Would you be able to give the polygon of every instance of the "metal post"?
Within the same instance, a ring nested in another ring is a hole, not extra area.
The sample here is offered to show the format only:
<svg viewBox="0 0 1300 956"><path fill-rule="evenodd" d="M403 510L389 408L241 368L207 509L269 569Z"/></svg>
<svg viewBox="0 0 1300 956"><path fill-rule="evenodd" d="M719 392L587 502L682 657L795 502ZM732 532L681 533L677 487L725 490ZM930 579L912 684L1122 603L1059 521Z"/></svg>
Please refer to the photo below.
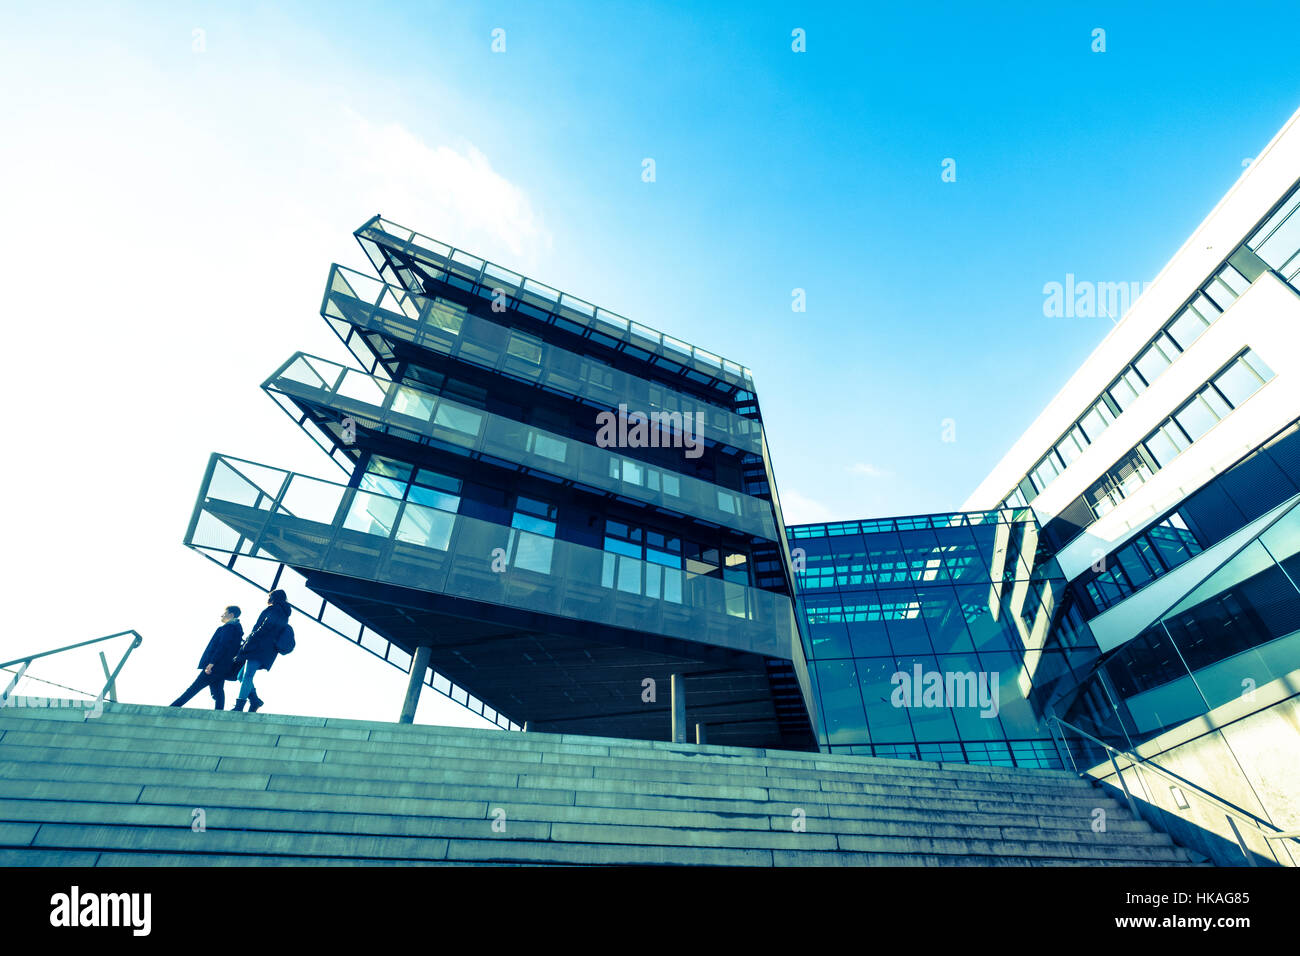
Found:
<svg viewBox="0 0 1300 956"><path fill-rule="evenodd" d="M29 666L31 661L28 660L23 663L21 667L10 682L3 695L0 695L0 706L6 706L11 694Z"/></svg>
<svg viewBox="0 0 1300 956"><path fill-rule="evenodd" d="M1137 809L1136 805L1124 779L1113 754L1108 749L1107 753L1118 778L1131 811L1136 819L1140 820L1143 819Z"/></svg>
<svg viewBox="0 0 1300 956"><path fill-rule="evenodd" d="M415 715L431 653L431 647L427 645L420 645L416 649L408 679L408 683L400 716L399 723L412 724Z"/></svg>
<svg viewBox="0 0 1300 956"><path fill-rule="evenodd" d="M109 676L91 708L85 712L83 719L88 719L93 716L97 716L103 712L102 703L110 687L115 687L115 680L125 665L133 650L142 643L142 637L137 634L134 638L116 667Z"/></svg>
<svg viewBox="0 0 1300 956"><path fill-rule="evenodd" d="M706 732L704 723L697 722L695 725L696 739L696 745L702 745L706 744Z"/></svg>
<svg viewBox="0 0 1300 956"><path fill-rule="evenodd" d="M1064 734L1059 725L1059 723L1054 717L1049 719L1049 724L1053 730L1053 741L1056 747L1064 769L1065 763L1065 758L1068 756L1071 765L1076 773L1079 773L1076 763L1065 739Z"/></svg>
<svg viewBox="0 0 1300 956"><path fill-rule="evenodd" d="M112 678L109 670L104 652L100 651L99 656L104 674L108 680L108 684L106 688L107 697L110 702L117 702L115 683Z"/></svg>
<svg viewBox="0 0 1300 956"><path fill-rule="evenodd" d="M675 743L686 743L687 739L684 680L683 675L674 673L670 677L671 695L671 740Z"/></svg>
<svg viewBox="0 0 1300 956"><path fill-rule="evenodd" d="M1239 845L1249 865L1253 868L1257 866L1253 855L1248 849L1241 833L1231 814L1225 814L1226 818Z"/></svg>

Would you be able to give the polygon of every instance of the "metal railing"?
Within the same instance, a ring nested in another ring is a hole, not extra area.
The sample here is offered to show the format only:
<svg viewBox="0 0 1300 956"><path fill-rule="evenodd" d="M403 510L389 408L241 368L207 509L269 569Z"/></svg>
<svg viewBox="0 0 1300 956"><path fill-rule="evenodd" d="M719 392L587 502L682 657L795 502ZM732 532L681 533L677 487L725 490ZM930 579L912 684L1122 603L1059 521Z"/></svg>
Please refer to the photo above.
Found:
<svg viewBox="0 0 1300 956"><path fill-rule="evenodd" d="M1053 714L1047 718L1060 738L1059 743L1075 772L1081 777L1089 777L1087 770L1080 770L1065 737L1065 731L1069 730L1101 747L1109 759L1129 807L1134 816L1153 823L1173 838L1175 834L1165 825L1159 814L1147 815L1142 814L1121 770L1117 757L1127 760L1145 791L1151 808L1165 812L1155 801L1142 775L1143 768L1183 788L1224 815L1229 829L1248 864L1256 867L1255 855L1248 848L1239 823L1244 823L1257 832L1279 865L1285 865L1274 848L1274 841L1295 840L1300 847L1300 829L1283 830L1150 760L1131 750L1120 750Z"/></svg>
<svg viewBox="0 0 1300 956"><path fill-rule="evenodd" d="M131 629L15 659L0 664L0 670L5 670L15 665L22 664L0 697L0 709L9 706L13 692L33 661L68 651L125 636L131 636L132 640L116 667L109 673L107 665L107 661L102 652L100 653L101 663L105 671L106 679L104 684L92 705L87 711L87 717L101 713L104 700L107 694L111 699L115 699L115 688L116 680L134 649L142 643L143 637L136 631Z"/></svg>
<svg viewBox="0 0 1300 956"><path fill-rule="evenodd" d="M424 260L448 273L454 273L475 288L498 289L525 304L677 361L686 360L696 369L746 389L753 389L752 373L744 366L577 298L383 218L377 215L355 230L354 235L402 252L417 249L424 253ZM383 263L371 257L375 268L383 275Z"/></svg>

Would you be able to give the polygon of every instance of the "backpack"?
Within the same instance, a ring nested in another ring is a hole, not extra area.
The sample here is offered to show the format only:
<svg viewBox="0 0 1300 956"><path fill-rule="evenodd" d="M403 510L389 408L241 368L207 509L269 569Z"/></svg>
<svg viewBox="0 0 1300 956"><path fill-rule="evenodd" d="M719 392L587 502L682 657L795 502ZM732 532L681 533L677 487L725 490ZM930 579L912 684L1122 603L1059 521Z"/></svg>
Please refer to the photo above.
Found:
<svg viewBox="0 0 1300 956"><path fill-rule="evenodd" d="M279 654L286 655L292 652L296 645L293 630L290 625L285 624L276 639L276 649Z"/></svg>

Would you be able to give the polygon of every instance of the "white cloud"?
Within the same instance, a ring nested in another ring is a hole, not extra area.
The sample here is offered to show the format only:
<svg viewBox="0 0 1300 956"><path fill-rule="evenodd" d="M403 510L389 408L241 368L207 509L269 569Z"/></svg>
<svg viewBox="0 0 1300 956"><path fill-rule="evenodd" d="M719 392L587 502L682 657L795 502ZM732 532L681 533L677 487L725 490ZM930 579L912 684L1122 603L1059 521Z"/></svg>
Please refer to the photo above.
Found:
<svg viewBox="0 0 1300 956"><path fill-rule="evenodd" d="M853 474L863 476L869 478L883 478L889 476L891 473L872 464L864 462L858 462L848 467L848 471Z"/></svg>
<svg viewBox="0 0 1300 956"><path fill-rule="evenodd" d="M345 107L345 133L335 141L345 173L361 186L368 209L396 222L481 256L503 258L507 268L530 268L541 253L551 248L551 238L524 190L494 170L488 158L471 143L431 145L403 125L392 121L375 124Z"/></svg>
<svg viewBox="0 0 1300 956"><path fill-rule="evenodd" d="M805 496L793 489L788 488L780 492L780 501L784 520L787 525L826 522L834 520L834 515L830 508L819 502Z"/></svg>

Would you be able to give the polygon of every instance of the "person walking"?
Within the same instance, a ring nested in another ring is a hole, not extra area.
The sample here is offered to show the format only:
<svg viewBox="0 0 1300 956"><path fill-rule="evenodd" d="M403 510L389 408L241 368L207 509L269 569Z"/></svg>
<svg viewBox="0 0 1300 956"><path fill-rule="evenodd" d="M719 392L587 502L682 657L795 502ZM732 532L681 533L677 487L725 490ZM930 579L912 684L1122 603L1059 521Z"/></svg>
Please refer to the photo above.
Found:
<svg viewBox="0 0 1300 956"><path fill-rule="evenodd" d="M293 634L288 622L291 611L285 591L277 589L270 592L267 607L261 612L254 627L234 658L236 668L242 666L241 688L234 707L234 711L242 711L247 702L250 713L255 712L265 704L257 695L254 685L255 674L259 671L269 671L276 657L282 653L288 653L293 648Z"/></svg>
<svg viewBox="0 0 1300 956"><path fill-rule="evenodd" d="M241 612L238 606L231 605L225 608L220 618L221 624L212 635L198 664L200 673L196 679L170 706L181 707L205 687L210 690L216 710L223 710L225 701L224 682L236 678L232 662L241 645L243 630L239 617Z"/></svg>

